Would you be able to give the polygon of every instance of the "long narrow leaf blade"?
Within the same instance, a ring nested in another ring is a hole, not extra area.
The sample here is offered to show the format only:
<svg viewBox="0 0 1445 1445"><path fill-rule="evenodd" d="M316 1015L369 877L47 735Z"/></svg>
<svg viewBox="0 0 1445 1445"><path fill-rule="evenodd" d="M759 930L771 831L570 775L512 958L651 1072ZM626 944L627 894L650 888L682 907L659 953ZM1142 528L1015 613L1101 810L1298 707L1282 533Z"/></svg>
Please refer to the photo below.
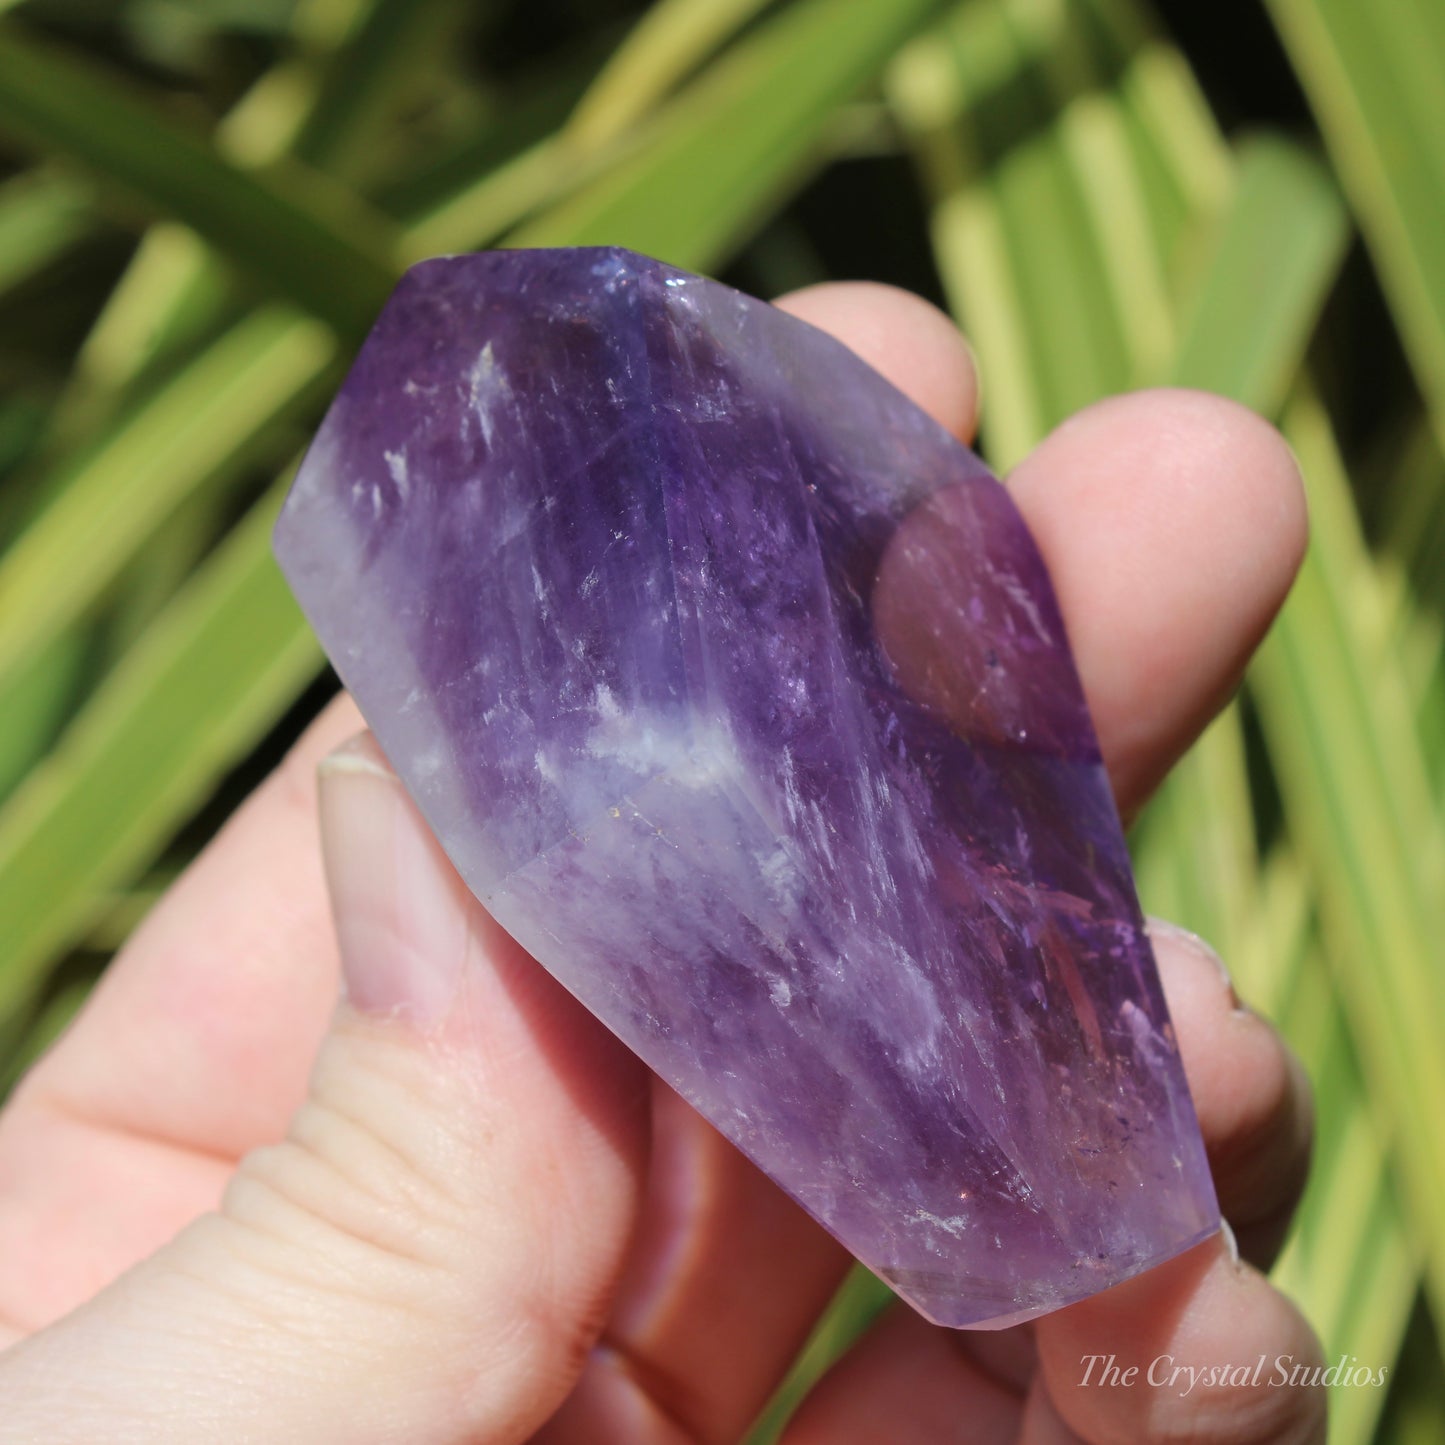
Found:
<svg viewBox="0 0 1445 1445"><path fill-rule="evenodd" d="M320 652L270 558L269 537L279 495L257 506L104 684L56 749L0 811L0 916L6 920L5 953L0 969L0 1016L7 1015L32 993L49 958L82 935L103 905L105 891L135 876L169 839L177 823L206 797L226 768L273 724L319 667Z"/></svg>
<svg viewBox="0 0 1445 1445"><path fill-rule="evenodd" d="M1299 370L1326 296L1342 262L1350 230L1342 200L1323 167L1302 147L1278 137L1259 137L1241 146L1233 197L1205 277L1197 289L1172 370L1175 382L1233 396L1266 415L1278 413Z"/></svg>
<svg viewBox="0 0 1445 1445"><path fill-rule="evenodd" d="M326 327L279 307L255 311L115 431L85 462L51 507L42 513L0 559L0 698L10 676L92 606L159 525L188 494L243 458L259 436L314 398L336 352Z"/></svg>
<svg viewBox="0 0 1445 1445"><path fill-rule="evenodd" d="M203 138L163 117L109 76L54 47L24 35L11 21L0 28L0 127L49 153L69 156L152 213L182 219L243 269L352 337L365 333L394 282L393 243L385 225L357 203L328 207L317 200L317 188L295 174L278 171L263 178L227 163Z"/></svg>
<svg viewBox="0 0 1445 1445"><path fill-rule="evenodd" d="M1376 259L1396 323L1433 412L1438 435L1445 446L1445 216L1445 27L1437 0L1268 0L1268 6L1310 99L1359 221Z"/></svg>
<svg viewBox="0 0 1445 1445"><path fill-rule="evenodd" d="M517 245L620 244L696 269L713 265L752 228L809 167L829 117L886 63L898 46L938 9L938 0L802 0L742 42L655 118L642 151L574 198L524 228L511 239Z"/></svg>

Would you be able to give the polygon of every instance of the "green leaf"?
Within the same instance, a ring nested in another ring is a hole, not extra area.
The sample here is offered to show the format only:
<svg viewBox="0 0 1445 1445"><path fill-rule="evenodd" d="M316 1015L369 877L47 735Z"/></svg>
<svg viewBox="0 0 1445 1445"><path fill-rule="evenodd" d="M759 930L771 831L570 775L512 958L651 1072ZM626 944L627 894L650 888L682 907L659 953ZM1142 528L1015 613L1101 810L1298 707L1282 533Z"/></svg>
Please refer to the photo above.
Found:
<svg viewBox="0 0 1445 1445"><path fill-rule="evenodd" d="M1441 1340L1426 1309L1418 1308L1412 1320L1400 1359L1391 1372L1389 1397L1386 1414L1376 1439L1379 1445L1437 1445L1445 1436L1445 1396L1440 1379Z"/></svg>
<svg viewBox="0 0 1445 1445"><path fill-rule="evenodd" d="M887 93L913 143L930 201L934 252L950 303L989 364L982 429L991 461L1004 469L1023 455L1047 429L1079 406L1132 384L1168 344L1167 293L1143 183L1124 110L1098 92L1077 7L1012 7L998 2L961 6L946 25L906 49L888 73Z"/></svg>
<svg viewBox="0 0 1445 1445"><path fill-rule="evenodd" d="M583 34L560 55L521 72L481 106L481 119L461 127L441 144L430 146L408 166L378 184L376 202L409 226L409 246L415 254L423 224L445 207L465 208L470 190L487 186L492 177L540 147L559 145L563 126L609 52L594 34ZM492 226L484 209L479 226L458 222L457 231L465 237L485 236ZM526 207L512 214L503 230L526 214ZM609 147L568 147L584 154ZM445 240L437 247L421 254L436 254L449 248ZM541 193L544 200L555 199L555 194Z"/></svg>
<svg viewBox="0 0 1445 1445"><path fill-rule="evenodd" d="M66 484L65 459L98 436L157 363L201 344L225 316L236 275L191 228L165 220L149 226L82 345L50 421L48 437L52 478L50 492Z"/></svg>
<svg viewBox="0 0 1445 1445"><path fill-rule="evenodd" d="M82 691L91 650L90 639L82 629L70 629L32 656L14 675L4 693L4 726L0 728L0 802L11 792L31 765L41 756L59 731Z"/></svg>
<svg viewBox="0 0 1445 1445"><path fill-rule="evenodd" d="M543 209L598 180L647 143L636 131L661 98L671 93L711 50L766 4L762 0L667 0L650 9L577 97L565 122L510 150L504 160L454 187L409 224L404 254L413 260L488 244ZM572 79L564 73L560 90L555 81L540 98L544 115ZM525 134L509 116L509 124L492 127L495 132ZM653 146L667 131L655 123L648 133Z"/></svg>
<svg viewBox="0 0 1445 1445"><path fill-rule="evenodd" d="M279 718L320 665L320 652L271 559L268 539L281 493L277 490L253 510L108 677L61 742L0 811L0 915L6 919L5 953L0 962L0 1018L11 1016L32 995L52 957L82 937L106 906L105 892L136 876L170 838L178 822L210 794L220 777Z"/></svg>
<svg viewBox="0 0 1445 1445"><path fill-rule="evenodd" d="M1374 1110L1362 1080L1340 1000L1323 957L1320 920L1307 895L1305 874L1296 857L1281 854L1272 858L1264 874L1252 941L1234 960L1234 976L1245 998L1274 1017L1305 1063L1316 1086L1316 1123L1311 1174L1289 1241L1272 1274L1277 1286L1304 1304L1332 1362L1341 1352L1373 1367L1389 1366L1399 1352L1420 1278L1419 1252L1408 1230L1387 1156L1393 1127ZM1340 1387L1330 1394L1331 1440L1340 1445L1370 1441L1385 1397L1381 1388Z"/></svg>
<svg viewBox="0 0 1445 1445"><path fill-rule="evenodd" d="M349 168L390 113L401 77L414 70L446 18L455 20L455 10L443 0L364 0L352 6L351 25L334 34L338 14L308 12L303 58L288 56L261 77L217 126L216 146L226 160L241 166L277 161L288 153L323 169ZM236 290L234 271L195 230L171 220L151 225L84 342L51 426L52 439L63 448L95 433L151 367L213 335L226 318Z"/></svg>
<svg viewBox="0 0 1445 1445"><path fill-rule="evenodd" d="M599 73L579 103L565 130L567 142L594 150L615 139L650 112L695 67L770 4L772 0L658 0L645 13Z"/></svg>
<svg viewBox="0 0 1445 1445"><path fill-rule="evenodd" d="M1441 897L1445 897L1445 835L1415 728L1409 687L1392 649L1386 602L1361 538L1345 473L1326 417L1314 399L1302 393L1287 411L1285 429L1309 481L1314 541L1290 600L1250 675L1294 836L1317 876L1328 949L1367 1080L1386 1117L1402 1121L1434 1118L1445 1105L1445 1057L1438 1048L1436 1022L1445 1015L1445 983L1438 966ZM1395 1134L1394 1153L1415 1233L1426 1247L1432 1303L1445 1316L1445 1227L1437 1203L1445 1193L1445 1137L1430 1129L1401 1129Z"/></svg>
<svg viewBox="0 0 1445 1445"><path fill-rule="evenodd" d="M4 1049L3 1026L0 1026L0 1099L6 1098L16 1083L60 1035L83 1006L95 983L94 973L63 982L44 1002L37 1015L26 1019L26 1027L22 1045L7 1055Z"/></svg>
<svg viewBox="0 0 1445 1445"><path fill-rule="evenodd" d="M355 200L342 200L338 191L319 185L298 168L274 168L263 177L228 164L204 138L166 118L110 76L53 46L28 37L8 23L0 32L0 127L45 152L69 157L152 213L185 221L238 266L353 338L365 334L395 281L394 240L386 224Z"/></svg>
<svg viewBox="0 0 1445 1445"><path fill-rule="evenodd" d="M0 558L0 697L4 697L11 677L69 625L87 614L158 526L191 493L224 473L234 474L281 419L294 414L318 395L336 353L329 330L280 306L255 311L120 426L84 462L56 498Z"/></svg>
<svg viewBox="0 0 1445 1445"><path fill-rule="evenodd" d="M1292 854L1275 855L1260 886L1239 711L1231 707L1176 769L1150 811L1149 846L1140 864L1141 887L1171 872L1170 916L1212 939L1228 959L1241 995L1275 1019L1317 1083L1317 1126L1313 1172L1289 1242L1274 1274L1277 1284L1301 1302L1329 1351L1387 1363L1398 1351L1419 1277L1419 1261L1389 1175L1381 1131L1359 1073L1341 1004L1326 970L1303 871ZM1230 212L1215 237L1212 266L1200 286L1174 374L1184 384L1204 384L1262 407L1277 405L1284 386L1300 369L1309 337L1341 255L1345 231L1340 203L1307 154L1266 141L1244 148ZM1340 1442L1368 1440L1384 1396L1379 1390L1339 1389L1332 1398L1332 1438Z"/></svg>
<svg viewBox="0 0 1445 1445"><path fill-rule="evenodd" d="M304 117L290 150L297 159L327 173L349 178L366 175L372 155L395 118L396 107L409 90L425 84L445 36L459 23L459 8L449 0L369 0L360 18L330 58L304 108Z"/></svg>
<svg viewBox="0 0 1445 1445"><path fill-rule="evenodd" d="M1386 580L1392 591L1393 647L1401 661L1415 704L1419 735L1435 743L1425 755L1439 807L1445 805L1445 694L1445 570L1439 563L1445 556L1445 457L1425 417L1414 416L1398 454L1369 481L1386 499L1380 527L1383 548L1392 566Z"/></svg>
<svg viewBox="0 0 1445 1445"><path fill-rule="evenodd" d="M1024 59L999 5L991 3L956 8L948 21L901 52L886 75L885 92L914 148L930 209L930 228L935 258L951 308L987 362L989 381L981 427L988 454L1000 468L1025 453L1047 426L1015 267L996 191L977 139L971 115L984 110L993 97L1011 94Z"/></svg>
<svg viewBox="0 0 1445 1445"><path fill-rule="evenodd" d="M1266 415L1278 413L1298 372L1327 293L1339 269L1349 237L1348 219L1342 202L1326 171L1307 151L1279 137L1257 137L1240 146L1235 186L1228 215L1216 239L1211 264L1195 295L1173 367L1175 382L1233 396Z"/></svg>
<svg viewBox="0 0 1445 1445"><path fill-rule="evenodd" d="M1400 334L1432 411L1438 436L1445 446L1445 213L1445 27L1439 0L1271 0L1267 4L1313 107L1358 220L1374 256Z"/></svg>
<svg viewBox="0 0 1445 1445"><path fill-rule="evenodd" d="M86 234L90 218L89 198L84 187L69 179L41 169L16 176L0 186L0 291L8 290L28 278Z"/></svg>
<svg viewBox="0 0 1445 1445"><path fill-rule="evenodd" d="M509 239L516 246L622 244L694 269L712 267L740 242L810 168L831 115L879 70L903 41L938 8L937 0L801 0L733 48L649 123L634 155L574 197L524 227Z"/></svg>
<svg viewBox="0 0 1445 1445"><path fill-rule="evenodd" d="M1231 704L1212 723L1150 801L1133 840L1140 897L1147 912L1167 918L1207 939L1221 956L1232 961L1249 949L1258 924L1258 858L1253 806L1247 775L1243 729L1239 708Z"/></svg>
<svg viewBox="0 0 1445 1445"><path fill-rule="evenodd" d="M1284 794L1292 834L1318 874L1341 989L1382 1120L1426 1117L1445 1104L1445 1077L1428 1019L1445 1015L1445 994L1433 963L1434 911L1429 902L1445 870L1445 832L1431 807L1420 745L1399 670L1381 648L1383 604L1324 415L1309 402L1293 403L1288 430L1310 484L1315 543L1295 592L1251 676ZM1225 392L1267 410L1277 406L1296 375L1325 290L1339 264L1347 231L1327 178L1293 148L1273 142L1244 151L1235 201L1175 368L1177 380ZM1362 1152L1373 1139L1370 1111L1350 1097L1344 1126L1352 1135L1348 1174L1329 1195L1337 1217L1351 1200L1362 1214L1318 1225L1321 1238L1360 1237L1392 1203L1381 1199L1377 1181L1383 1155L1361 1172ZM1413 1195L1415 1233L1445 1258L1445 1233L1428 1201L1445 1187L1445 1149L1428 1137L1394 1130L1394 1153ZM1414 1294L1413 1256L1402 1239L1371 1268L1372 1288L1391 1280L1397 1324ZM1331 1279L1346 1291L1352 1275L1336 1260L1337 1268L1308 1284L1325 1338L1344 1328L1356 1304L1347 1293L1325 1302L1321 1287ZM1349 1065L1338 1044L1316 1062L1316 1075L1337 1085Z"/></svg>

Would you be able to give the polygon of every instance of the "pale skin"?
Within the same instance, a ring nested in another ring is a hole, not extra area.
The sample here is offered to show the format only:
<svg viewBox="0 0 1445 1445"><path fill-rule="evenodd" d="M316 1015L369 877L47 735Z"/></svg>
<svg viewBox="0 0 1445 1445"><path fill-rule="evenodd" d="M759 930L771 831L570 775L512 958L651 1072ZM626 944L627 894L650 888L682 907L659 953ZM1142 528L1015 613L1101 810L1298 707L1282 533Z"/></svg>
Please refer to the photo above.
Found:
<svg viewBox="0 0 1445 1445"><path fill-rule="evenodd" d="M319 764L362 726L347 698L334 702L145 922L73 1027L27 1078L0 1121L0 1442L405 1442L409 1445L664 1445L735 1440L761 1407L849 1264L841 1249L635 1061L471 902L369 739ZM1238 1003L1220 964L1198 940L1159 924L1155 946L1222 1203L1244 1259L1219 1235L1157 1270L1031 1325L997 1333L940 1331L899 1305L819 1385L789 1429L786 1445L960 1442L1246 1442L1323 1440L1320 1391L1244 1384L1204 1390L1081 1385L1085 1356L1198 1365L1320 1355L1309 1326L1264 1276L1297 1199L1309 1154L1310 1102L1300 1071L1272 1027ZM1008 479L1054 577L1121 811L1132 814L1232 691L1295 574L1307 533L1300 477L1273 429L1236 405L1193 392L1126 395L1087 410L1052 434ZM970 353L946 319L919 300L875 285L827 285L782 303L852 346L964 440L973 435L978 388Z"/></svg>

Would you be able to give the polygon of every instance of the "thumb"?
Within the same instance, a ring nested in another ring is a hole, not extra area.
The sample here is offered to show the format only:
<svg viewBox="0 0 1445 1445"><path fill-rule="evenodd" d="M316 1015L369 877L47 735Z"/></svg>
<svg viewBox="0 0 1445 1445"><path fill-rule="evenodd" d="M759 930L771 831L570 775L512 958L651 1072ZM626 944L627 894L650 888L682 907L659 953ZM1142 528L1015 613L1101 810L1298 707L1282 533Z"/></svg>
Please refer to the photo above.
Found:
<svg viewBox="0 0 1445 1445"><path fill-rule="evenodd" d="M525 1440L562 1401L600 1327L633 1222L645 1149L647 1083L638 1063L488 917L459 880L368 734L323 762L320 788L323 843L345 978L345 995L314 1067L308 1096L283 1141L244 1158L218 1209L76 1311L9 1352L0 1371L6 1406L0 1440L133 1441L492 1442Z"/></svg>

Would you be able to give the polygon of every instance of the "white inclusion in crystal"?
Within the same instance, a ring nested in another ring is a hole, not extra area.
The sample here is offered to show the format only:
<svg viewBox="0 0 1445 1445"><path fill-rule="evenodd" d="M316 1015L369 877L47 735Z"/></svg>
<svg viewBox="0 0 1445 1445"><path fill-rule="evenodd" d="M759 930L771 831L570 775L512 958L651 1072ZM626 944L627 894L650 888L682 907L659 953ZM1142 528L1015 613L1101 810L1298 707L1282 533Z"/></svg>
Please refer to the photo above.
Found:
<svg viewBox="0 0 1445 1445"><path fill-rule="evenodd" d="M832 844L832 836L833 830L827 819L820 802L814 801L806 805L806 820L800 830L803 837L811 841L829 868L835 868L837 863Z"/></svg>
<svg viewBox="0 0 1445 1445"><path fill-rule="evenodd" d="M598 684L594 700L598 721L582 747L594 759L615 763L642 777L660 776L681 787L695 791L719 787L728 780L743 776L742 762L730 733L717 722L695 725L691 738L678 719L642 710L625 714L606 684Z"/></svg>
<svg viewBox="0 0 1445 1445"><path fill-rule="evenodd" d="M791 1004L792 992L791 987L785 978L776 978L770 983L769 991L771 999L775 1006L782 1010L786 1008Z"/></svg>
<svg viewBox="0 0 1445 1445"><path fill-rule="evenodd" d="M538 749L534 755L537 772L546 782L555 786L560 783L560 775L542 750Z"/></svg>
<svg viewBox="0 0 1445 1445"><path fill-rule="evenodd" d="M778 902L790 898L792 891L790 885L795 882L796 871L785 848L779 846L764 854L757 855L759 876L773 898Z"/></svg>
<svg viewBox="0 0 1445 1445"><path fill-rule="evenodd" d="M492 409L497 400L510 394L509 383L496 362L490 340L483 347L467 376L469 402L481 428L484 439L489 448L492 444L495 426Z"/></svg>
<svg viewBox="0 0 1445 1445"><path fill-rule="evenodd" d="M1024 611L1037 637L1047 643L1052 641L1051 635L1040 614L1035 600L1027 588L1011 573L999 572L994 575L1012 601Z"/></svg>
<svg viewBox="0 0 1445 1445"><path fill-rule="evenodd" d="M410 487L407 458L404 450L394 451L384 451L383 455L399 497L403 501L408 499Z"/></svg>
<svg viewBox="0 0 1445 1445"><path fill-rule="evenodd" d="M933 1225L955 1237L961 1237L969 1227L969 1220L964 1216L952 1216L946 1218L922 1209L914 1210L913 1218L921 1222Z"/></svg>
<svg viewBox="0 0 1445 1445"><path fill-rule="evenodd" d="M1158 1067L1173 1056L1174 1050L1155 1028L1145 1012L1130 999L1125 999L1120 1008L1120 1016L1140 1056Z"/></svg>
<svg viewBox="0 0 1445 1445"><path fill-rule="evenodd" d="M794 769L794 764L791 751L785 746L782 751L781 766L781 775L784 803L790 823L796 824L802 808L802 802Z"/></svg>
<svg viewBox="0 0 1445 1445"><path fill-rule="evenodd" d="M597 683L594 695L594 704L598 717L605 722L621 718L622 714L621 708L614 695L606 683Z"/></svg>
<svg viewBox="0 0 1445 1445"><path fill-rule="evenodd" d="M897 816L897 836L903 861L912 871L914 877L925 882L933 878L935 871L933 861L925 846L912 817L905 811L900 811Z"/></svg>

